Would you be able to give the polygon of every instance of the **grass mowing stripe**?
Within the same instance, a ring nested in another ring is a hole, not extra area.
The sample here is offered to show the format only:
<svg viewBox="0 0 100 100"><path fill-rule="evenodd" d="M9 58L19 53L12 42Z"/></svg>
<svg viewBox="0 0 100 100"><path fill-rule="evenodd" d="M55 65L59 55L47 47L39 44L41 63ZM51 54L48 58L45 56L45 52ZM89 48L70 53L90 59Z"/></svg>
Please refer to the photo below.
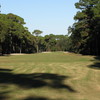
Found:
<svg viewBox="0 0 100 100"><path fill-rule="evenodd" d="M44 53L24 55L14 56L6 56L0 57L0 98L2 98L5 100L99 100L100 98L100 94L99 96L100 90L99 86L100 82L100 71L99 69L95 69L88 67L94 64L93 60L94 60L94 56L84 56L76 54L59 52L54 52L52 53ZM100 63L99 59L94 61L99 63Z"/></svg>

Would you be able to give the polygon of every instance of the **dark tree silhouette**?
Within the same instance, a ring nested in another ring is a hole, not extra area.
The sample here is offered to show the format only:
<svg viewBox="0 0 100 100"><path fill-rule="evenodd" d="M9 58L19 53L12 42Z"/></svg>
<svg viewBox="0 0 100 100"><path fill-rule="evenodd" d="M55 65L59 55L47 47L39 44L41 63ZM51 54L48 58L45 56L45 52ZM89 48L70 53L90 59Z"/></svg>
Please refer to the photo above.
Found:
<svg viewBox="0 0 100 100"><path fill-rule="evenodd" d="M76 92L72 87L68 85L63 83L64 80L67 78L70 78L68 76L58 75L58 74L50 74L50 73L16 74L12 72L13 70L10 70L10 69L0 69L0 86L2 84L3 85L4 84L5 87L6 85L10 85L12 84L17 86L23 89L41 88L46 86L46 87L49 87L58 90L58 89L66 89L66 91L73 92L73 93ZM9 90L8 93L7 92L5 93L5 92L0 92L0 100L5 100L5 98L7 98L7 94L9 94ZM38 99L38 97L33 97L33 99L30 98L28 98L24 100L47 100L47 99L40 97L39 98L41 98L41 99ZM34 99L34 98L37 98L37 99ZM49 80L49 82L47 80Z"/></svg>

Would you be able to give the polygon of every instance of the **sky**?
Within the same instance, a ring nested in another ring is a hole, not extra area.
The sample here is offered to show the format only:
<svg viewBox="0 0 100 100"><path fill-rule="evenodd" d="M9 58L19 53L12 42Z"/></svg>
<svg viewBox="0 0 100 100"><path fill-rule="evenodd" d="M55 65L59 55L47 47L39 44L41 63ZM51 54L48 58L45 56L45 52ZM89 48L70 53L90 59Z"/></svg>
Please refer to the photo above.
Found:
<svg viewBox="0 0 100 100"><path fill-rule="evenodd" d="M79 1L80 0L0 0L1 8L1 13L5 14L12 13L19 16L23 18L26 23L26 25L24 26L28 27L29 31L32 32L36 29L38 29L42 31L43 31L42 35L46 35L51 34L59 35L64 34L62 35L67 35L68 31L67 32L68 27L72 25L75 22L73 18L75 15L77 11L77 10L74 5L75 3Z"/></svg>

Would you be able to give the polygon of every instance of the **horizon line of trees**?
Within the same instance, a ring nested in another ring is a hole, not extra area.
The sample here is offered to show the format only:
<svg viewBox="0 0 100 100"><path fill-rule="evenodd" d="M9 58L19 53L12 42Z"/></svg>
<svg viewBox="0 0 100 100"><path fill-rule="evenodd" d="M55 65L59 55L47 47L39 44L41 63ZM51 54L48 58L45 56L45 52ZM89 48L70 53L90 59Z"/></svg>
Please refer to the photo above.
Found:
<svg viewBox="0 0 100 100"><path fill-rule="evenodd" d="M52 34L43 36L39 35L43 32L40 30L34 30L32 33L32 35L28 30L28 28L24 26L25 23L23 18L21 18L21 17L11 13L7 14L0 14L0 55L14 53L33 53L45 51L63 51L67 50L67 48L68 36L66 35L56 35Z"/></svg>
<svg viewBox="0 0 100 100"><path fill-rule="evenodd" d="M0 53L1 55L5 54L16 53L33 53L45 51L69 51L77 53L79 53L87 55L96 55L100 56L100 0L79 0L79 2L75 3L75 7L79 10L74 17L75 23L71 26L68 29L68 35L56 35L52 34L43 36L41 36L42 32L41 30L34 30L32 33L32 35L24 25L25 24L24 19L18 16L11 13L7 14L0 14Z"/></svg>

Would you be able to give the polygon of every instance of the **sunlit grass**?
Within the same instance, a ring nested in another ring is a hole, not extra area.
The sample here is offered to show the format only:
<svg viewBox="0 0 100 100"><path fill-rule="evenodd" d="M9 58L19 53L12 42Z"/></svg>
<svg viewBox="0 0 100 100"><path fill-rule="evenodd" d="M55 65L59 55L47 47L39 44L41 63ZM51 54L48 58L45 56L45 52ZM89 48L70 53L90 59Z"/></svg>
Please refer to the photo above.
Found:
<svg viewBox="0 0 100 100"><path fill-rule="evenodd" d="M94 64L93 59L94 61L94 56L84 56L76 54L59 52L55 52L51 53L45 53L33 54L10 56L6 56L0 57L0 100L99 100L100 98L100 94L99 96L100 90L100 70L98 69L93 69L88 66L90 66Z"/></svg>

